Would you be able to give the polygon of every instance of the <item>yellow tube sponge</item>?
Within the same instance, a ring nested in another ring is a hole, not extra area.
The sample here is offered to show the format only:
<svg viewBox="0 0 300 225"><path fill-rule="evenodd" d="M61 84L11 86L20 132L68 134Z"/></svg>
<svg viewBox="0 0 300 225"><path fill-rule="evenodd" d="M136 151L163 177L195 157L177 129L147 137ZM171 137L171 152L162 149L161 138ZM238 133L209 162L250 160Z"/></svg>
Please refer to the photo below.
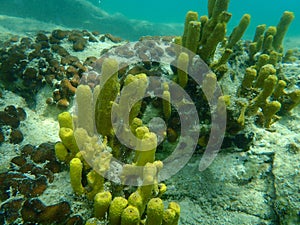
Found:
<svg viewBox="0 0 300 225"><path fill-rule="evenodd" d="M104 189L104 178L99 174L95 171L93 170L89 172L86 177L89 186L92 190L87 193L87 198L90 200L92 200L95 196L98 193L103 191Z"/></svg>
<svg viewBox="0 0 300 225"><path fill-rule="evenodd" d="M146 225L161 225L162 223L163 216L164 210L164 206L163 201L159 198L151 198L147 205L147 214Z"/></svg>
<svg viewBox="0 0 300 225"><path fill-rule="evenodd" d="M60 128L65 127L65 128L69 128L73 130L73 122L71 114L68 112L63 112L58 115L58 120Z"/></svg>
<svg viewBox="0 0 300 225"><path fill-rule="evenodd" d="M261 101L261 103L264 103L266 100L272 93L276 84L278 79L277 78L275 75L270 75L269 75L266 80L265 78L264 85L262 92L258 95L257 100Z"/></svg>
<svg viewBox="0 0 300 225"><path fill-rule="evenodd" d="M198 21L190 21L188 25L188 31L185 43L184 42L184 47L185 47L194 53L198 53L197 52L199 45L200 37L201 23Z"/></svg>
<svg viewBox="0 0 300 225"><path fill-rule="evenodd" d="M260 70L259 71L256 82L255 83L255 87L258 88L262 88L264 84L265 79L270 75L274 75L276 74L276 70L272 64L267 64L263 66L262 66Z"/></svg>
<svg viewBox="0 0 300 225"><path fill-rule="evenodd" d="M273 50L273 51L270 52L270 55L268 63L273 65L276 66L281 59L282 58L282 54L277 52Z"/></svg>
<svg viewBox="0 0 300 225"><path fill-rule="evenodd" d="M137 117L133 119L131 125L130 123L130 128L132 133L135 134L135 132L137 128L142 126L143 125L143 121L139 118L138 119Z"/></svg>
<svg viewBox="0 0 300 225"><path fill-rule="evenodd" d="M267 98L271 95L276 85L277 81L277 77L274 75L269 75L268 78L265 79L263 89L256 98L253 99L250 103L247 109L247 114L249 115L253 115L257 113L258 109L264 107L264 106L267 102Z"/></svg>
<svg viewBox="0 0 300 225"><path fill-rule="evenodd" d="M264 40L263 46L262 47L262 51L265 52L269 52L271 51L273 47L272 46L273 41L273 37L274 36L271 35L267 36Z"/></svg>
<svg viewBox="0 0 300 225"><path fill-rule="evenodd" d="M158 169L157 171L157 167L152 163L148 163L144 166L143 173L143 185L138 188L138 192L142 198L143 199L144 207L149 200L152 197L154 184L158 182L156 180Z"/></svg>
<svg viewBox="0 0 300 225"><path fill-rule="evenodd" d="M211 17L213 13L214 8L216 0L208 0L208 18L212 18Z"/></svg>
<svg viewBox="0 0 300 225"><path fill-rule="evenodd" d="M294 18L294 14L293 12L285 11L282 16L277 26L277 32L275 36L274 35L273 46L276 51L280 51L282 47L282 43L285 35L287 31L289 26L293 20Z"/></svg>
<svg viewBox="0 0 300 225"><path fill-rule="evenodd" d="M261 24L263 25L258 25L256 28L255 34L253 40L253 42L257 42L264 33L266 28L266 24Z"/></svg>
<svg viewBox="0 0 300 225"><path fill-rule="evenodd" d="M164 183L160 183L158 186L158 192L157 196L160 197L167 191L167 187Z"/></svg>
<svg viewBox="0 0 300 225"><path fill-rule="evenodd" d="M175 221L176 215L176 214L175 210L171 209L167 208L169 209L167 209L164 211L162 225L176 225Z"/></svg>
<svg viewBox="0 0 300 225"><path fill-rule="evenodd" d="M251 61L252 62L254 58L254 55L258 52L257 47L257 42L253 42L249 43L249 58Z"/></svg>
<svg viewBox="0 0 300 225"><path fill-rule="evenodd" d="M277 28L274 26L269 26L265 32L264 37L265 35L265 38L269 36L270 35L275 36L277 32Z"/></svg>
<svg viewBox="0 0 300 225"><path fill-rule="evenodd" d="M145 126L139 126L141 127L137 127L134 133L137 138L141 140L142 140L143 136L147 133L149 133L149 129ZM137 159L139 158L139 154L143 153L137 149L136 149L135 153L134 162L137 163ZM136 142L134 145L136 146Z"/></svg>
<svg viewBox="0 0 300 225"><path fill-rule="evenodd" d="M129 74L124 81L124 86L122 91L121 96L119 107L120 116L122 116L128 112L130 112L129 117L129 124L131 124L134 118L137 117L140 112L141 106L142 101L140 100L144 97L146 90L148 86L148 79L146 74L144 73L139 73L141 74L133 75Z"/></svg>
<svg viewBox="0 0 300 225"><path fill-rule="evenodd" d="M75 193L75 194L80 195L84 193L85 191L84 187L82 185L82 173L83 165L79 158L73 158L70 162L70 179L71 185Z"/></svg>
<svg viewBox="0 0 300 225"><path fill-rule="evenodd" d="M139 210L140 215L142 215L145 209L145 205L146 205L143 200L142 196L140 195L138 191L133 192L129 197L128 200L128 205L131 205L135 207Z"/></svg>
<svg viewBox="0 0 300 225"><path fill-rule="evenodd" d="M250 15L248 14L244 14L239 23L233 30L228 40L227 46L225 47L229 48L232 48L242 37L250 23Z"/></svg>
<svg viewBox="0 0 300 225"><path fill-rule="evenodd" d="M266 103L264 107L263 108L264 122L264 127L269 128L272 123L273 118L275 114L279 111L281 107L281 103L277 101L274 101Z"/></svg>
<svg viewBox="0 0 300 225"><path fill-rule="evenodd" d="M162 104L164 117L167 121L170 118L171 114L171 98L169 90L164 90L163 93L163 97Z"/></svg>
<svg viewBox="0 0 300 225"><path fill-rule="evenodd" d="M271 50L272 50L273 46L272 48L273 41L273 37L276 35L277 29L275 26L269 26L265 32L264 35L263 43L262 44L262 48L264 51Z"/></svg>
<svg viewBox="0 0 300 225"><path fill-rule="evenodd" d="M180 36L176 36L174 39L174 44L171 45L173 46L176 56L178 56L181 51L182 53L182 48L183 44L182 39L184 37Z"/></svg>
<svg viewBox="0 0 300 225"><path fill-rule="evenodd" d="M297 59L298 58L294 56L294 51L296 50L292 49L288 49L285 54L282 60L282 62L287 63L295 62Z"/></svg>
<svg viewBox="0 0 300 225"><path fill-rule="evenodd" d="M140 215L139 210L135 207L133 206L129 206L123 210L121 217L121 225L140 225Z"/></svg>
<svg viewBox="0 0 300 225"><path fill-rule="evenodd" d="M233 50L228 48L226 48L221 57L216 63L214 62L209 66L213 69L219 70L218 69L218 67L221 68L219 67L227 63L230 57L233 52Z"/></svg>
<svg viewBox="0 0 300 225"><path fill-rule="evenodd" d="M215 0L215 1L212 13L212 19L214 20L218 20L219 15L223 12L228 10L229 0Z"/></svg>
<svg viewBox="0 0 300 225"><path fill-rule="evenodd" d="M122 197L115 197L112 201L109 208L109 221L110 225L119 225L121 222L121 217L123 210L127 207L128 203L127 199L126 199Z"/></svg>
<svg viewBox="0 0 300 225"><path fill-rule="evenodd" d="M178 203L174 202L170 202L168 206L168 208L174 210L175 212L175 217L173 223L177 225L179 221L180 213L180 207Z"/></svg>
<svg viewBox="0 0 300 225"><path fill-rule="evenodd" d="M58 160L62 161L66 161L69 154L67 149L62 142L57 142L55 145L55 154Z"/></svg>
<svg viewBox="0 0 300 225"><path fill-rule="evenodd" d="M89 86L87 85L79 85L76 91L77 113L78 120L77 124L79 128L83 128L87 131L90 136L94 135L94 111L93 94Z"/></svg>
<svg viewBox="0 0 300 225"><path fill-rule="evenodd" d="M210 34L204 46L199 50L199 54L204 61L208 63L210 62L211 57L215 51L216 48L219 42L223 41L224 38L226 33L226 23L224 22L219 22Z"/></svg>
<svg viewBox="0 0 300 225"><path fill-rule="evenodd" d="M254 80L256 78L257 72L253 67L248 67L247 69L246 67L246 72L242 82L242 90L249 89L251 88Z"/></svg>
<svg viewBox="0 0 300 225"><path fill-rule="evenodd" d="M62 142L65 146L71 153L73 156L74 157L79 151L79 149L77 145L76 140L74 136L74 133L72 129L64 127L61 127L59 131L59 136Z"/></svg>
<svg viewBox="0 0 300 225"><path fill-rule="evenodd" d="M237 122L240 127L244 127L245 123L245 114L247 107L247 105L245 104L243 105L242 106L239 117L238 116Z"/></svg>
<svg viewBox="0 0 300 225"><path fill-rule="evenodd" d="M102 192L100 192L95 195L94 200L94 216L97 218L102 219L104 218L112 200L112 196L110 192L106 191Z"/></svg>
<svg viewBox="0 0 300 225"><path fill-rule="evenodd" d="M181 52L178 57L177 61L178 75L178 81L179 85L183 88L185 88L188 82L188 74L187 74L189 63L189 55L187 53L183 52Z"/></svg>
<svg viewBox="0 0 300 225"><path fill-rule="evenodd" d="M212 99L216 89L217 82L217 78L215 74L211 72L205 76L205 77L202 84L202 89L206 98L207 98L207 101L210 101Z"/></svg>
<svg viewBox="0 0 300 225"><path fill-rule="evenodd" d="M140 141L140 146L137 146L136 155L136 161L135 165L138 166L143 166L147 163L150 162L150 163L154 162L155 158L155 154L157 145L157 138L156 134L152 132L147 132L149 133L145 133L143 137Z"/></svg>
<svg viewBox="0 0 300 225"><path fill-rule="evenodd" d="M102 73L100 83L101 87L100 88L100 92L97 98L95 109L95 120L97 131L100 134L104 136L112 136L111 111L112 105L120 90L120 85L118 79L118 63L115 59L106 58L103 62L102 69Z"/></svg>
<svg viewBox="0 0 300 225"><path fill-rule="evenodd" d="M269 59L269 55L267 54L261 54L258 59L257 63L255 65L255 69L256 67L257 71L259 71L261 67L267 64L268 64Z"/></svg>
<svg viewBox="0 0 300 225"><path fill-rule="evenodd" d="M154 185L154 177L152 176L147 176L145 177L144 177L143 181L143 185L138 188L138 191L139 193L142 197L144 205L146 205L146 202L151 198L153 193L152 193Z"/></svg>
<svg viewBox="0 0 300 225"><path fill-rule="evenodd" d="M287 94L287 100L283 102L284 106L284 111L289 111L293 109L295 107L300 104L300 91L299 89L294 91L293 91Z"/></svg>
<svg viewBox="0 0 300 225"><path fill-rule="evenodd" d="M188 35L189 23L192 21L197 21L198 19L198 13L193 11L188 11L186 15L184 27L184 32L182 38L182 44L185 48L186 46L186 40Z"/></svg>
<svg viewBox="0 0 300 225"><path fill-rule="evenodd" d="M279 80L277 84L273 93L273 98L276 100L280 99L282 96L286 94L286 93L284 89L285 89L287 85L285 81L283 80Z"/></svg>

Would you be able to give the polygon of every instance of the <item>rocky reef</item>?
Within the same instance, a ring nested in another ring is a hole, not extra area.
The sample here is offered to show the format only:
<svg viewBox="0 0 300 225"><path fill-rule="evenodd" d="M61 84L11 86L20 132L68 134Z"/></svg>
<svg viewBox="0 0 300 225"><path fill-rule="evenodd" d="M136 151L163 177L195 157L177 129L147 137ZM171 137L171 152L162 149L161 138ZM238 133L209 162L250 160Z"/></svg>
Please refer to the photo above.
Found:
<svg viewBox="0 0 300 225"><path fill-rule="evenodd" d="M197 12L187 12L182 36L146 36L135 42L125 41L110 34L102 34L97 31L56 29L50 32L40 32L30 37L11 36L9 40L2 43L0 58L0 75L2 95L10 91L24 97L29 108L24 109L17 105L3 103L3 109L0 113L0 144L7 144L5 151L13 151L15 156L9 159L9 168L1 168L0 181L0 224L119 224L123 225L228 224L299 224L299 182L298 165L300 144L299 109L300 98L299 79L299 68L300 58L297 50L283 50L283 40L294 17L293 12L284 12L276 26L258 25L253 40L242 40L243 35L251 21L250 15L245 14L230 34L226 32L231 15L228 11L229 0L208 0L208 14L199 17ZM35 146L23 140L23 133L17 128L26 126L26 115L40 105L40 93L45 107L42 113L58 119L53 129L56 134L54 139Z"/></svg>

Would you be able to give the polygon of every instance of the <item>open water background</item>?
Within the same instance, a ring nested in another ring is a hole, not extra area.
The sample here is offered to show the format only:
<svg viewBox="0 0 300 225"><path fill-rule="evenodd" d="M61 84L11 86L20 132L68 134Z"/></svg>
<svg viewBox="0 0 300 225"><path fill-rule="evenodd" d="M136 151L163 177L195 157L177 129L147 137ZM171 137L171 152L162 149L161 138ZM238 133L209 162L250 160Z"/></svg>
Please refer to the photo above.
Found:
<svg viewBox="0 0 300 225"><path fill-rule="evenodd" d="M99 0L89 0L102 9L112 14L120 13L130 19L146 20L151 22L164 23L183 23L187 11L191 10L199 12L199 15L207 15L207 0L154 0L150 1L132 0L125 1L123 0L101 0L100 4ZM295 18L289 29L287 36L300 36L300 4L298 0L231 0L230 2L228 11L232 13L232 17L229 23L229 30L233 28L239 21L243 14L248 13L251 15L251 23L245 36L247 38L252 38L255 30L256 26L263 23L269 26L277 25L278 22L281 16L284 11L293 11L295 14Z"/></svg>

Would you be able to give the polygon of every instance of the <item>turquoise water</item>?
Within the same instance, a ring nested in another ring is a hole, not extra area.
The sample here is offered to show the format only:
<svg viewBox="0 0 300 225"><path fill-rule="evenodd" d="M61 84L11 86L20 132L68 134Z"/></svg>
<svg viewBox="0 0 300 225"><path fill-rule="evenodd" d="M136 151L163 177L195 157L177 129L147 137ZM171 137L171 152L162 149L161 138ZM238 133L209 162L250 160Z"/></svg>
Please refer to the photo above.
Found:
<svg viewBox="0 0 300 225"><path fill-rule="evenodd" d="M183 23L186 12L189 10L197 11L201 15L207 15L207 0L190 0L186 1L180 0L175 1L167 0L163 1L159 0L145 1L133 0L129 1L117 0L101 0L101 3L97 0L90 0L96 5L102 9L112 14L116 13L120 13L131 19L147 20L148 21L162 23ZM229 10L233 15L229 24L229 29L237 24L244 13L248 13L252 16L250 25L248 29L247 36L252 35L256 26L260 24L275 25L277 24L282 13L287 10L295 13L295 18L290 28L288 35L291 36L300 35L300 9L299 2L295 0L231 0L229 6Z"/></svg>
<svg viewBox="0 0 300 225"><path fill-rule="evenodd" d="M173 1L168 0L162 1L157 0L147 1L129 0L131 1L115 0L84 0L53 0L49 1L37 0L0 0L0 15L6 15L21 18L31 18L39 21L48 22L66 27L91 30L97 30L104 33L110 33L121 37L125 39L136 40L141 36L150 35L181 35L186 12L190 10L196 11L201 15L207 15L207 0L191 0L185 1L181 0ZM244 36L244 39L252 39L256 26L264 23L268 26L273 26L277 24L283 12L287 10L295 12L295 18L288 31L287 37L300 36L300 9L298 1L294 0L265 0L261 1L257 0L231 0L228 11L232 13L232 17L228 25L228 34L238 23L243 14L248 13L251 15L251 23ZM12 25L6 23L2 24L9 29L14 29L13 26L17 25L14 21ZM146 21L150 22L146 26L139 21ZM108 17L102 16L108 13ZM138 22L131 20L139 20ZM24 31L28 27L24 27Z"/></svg>

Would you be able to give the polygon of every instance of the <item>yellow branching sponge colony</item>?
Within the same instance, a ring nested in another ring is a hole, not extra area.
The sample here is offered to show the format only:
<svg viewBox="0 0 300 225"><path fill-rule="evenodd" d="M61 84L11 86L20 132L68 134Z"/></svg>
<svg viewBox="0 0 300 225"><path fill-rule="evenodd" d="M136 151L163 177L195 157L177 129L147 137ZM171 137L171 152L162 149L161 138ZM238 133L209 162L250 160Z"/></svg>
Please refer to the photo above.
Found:
<svg viewBox="0 0 300 225"><path fill-rule="evenodd" d="M165 184L158 182L158 175L163 166L163 162L155 160L157 141L157 135L150 131L137 116L141 107L141 101L137 99L131 102L126 94L143 95L148 85L148 77L144 74L128 75L124 81L123 90L127 88L129 92L124 93L124 99L120 99L119 103L114 102L120 91L120 86L117 75L118 65L114 60L105 59L102 66L102 73L107 76L106 81L110 85L105 85L92 89L87 85L82 84L78 86L76 94L77 114L72 116L69 112L62 112L58 117L60 128L59 135L62 140L55 145L56 158L70 165L70 180L74 193L80 196L84 195L89 200L94 202L93 218L89 219L85 224L94 224L101 221L105 221L112 225L170 224L174 225L178 224L180 208L176 205L175 209L169 208L165 209L161 197L167 188ZM119 174L121 179L116 184L105 176L112 166L112 158L117 159L124 154L124 148L114 135L111 110L116 107L116 115L120 116L124 111L130 111L128 118L129 128L121 123L119 129L124 132L119 135L126 138L129 131L133 133L136 139L129 142L137 150L133 152L131 161L127 160ZM133 176L141 177L141 183L137 189L130 194L124 192L123 187ZM170 105L168 101L163 110L166 117L170 116ZM139 88L135 90L130 85L135 82ZM102 139L98 138L97 131L102 135ZM86 116L95 115L94 120ZM165 91L170 94L166 83ZM96 129L91 125L96 123ZM92 111L95 104L95 113ZM105 117L108 121L103 121Z"/></svg>
<svg viewBox="0 0 300 225"><path fill-rule="evenodd" d="M177 37L174 42L186 48L200 56L216 74L225 94L233 96L227 108L228 114L228 124L234 129L226 131L235 133L244 128L245 122L250 119L252 122L254 117L258 123L264 127L269 128L271 124L278 120L279 116L291 110L300 103L299 96L300 91L295 88L291 88L287 89L286 81L280 69L280 65L283 55L283 40L289 26L294 18L294 14L288 11L284 12L277 26L270 26L268 27L264 24L257 26L253 41L246 46L239 45L239 41L242 37L250 23L251 18L249 14L244 14L239 23L227 38L226 34L227 30L227 25L232 15L227 11L229 2L228 0L208 0L208 16L199 16L197 12L188 11L186 15L184 27L184 31L182 37ZM228 69L228 62L235 53L235 49L241 51L248 52L248 66L244 72L244 77L234 77L238 81L240 86L237 92L233 93L230 89L226 94L228 84L222 80L229 76L235 76L235 71ZM191 59L186 58L183 50L177 47L176 54L178 57L178 65L183 64L184 60L189 60L190 65ZM186 87L185 78L183 71L177 70L177 76L178 82L181 86ZM208 87L203 85L202 90L207 92ZM290 56L285 58L291 58L291 53L287 52ZM236 108L240 108L238 114Z"/></svg>

